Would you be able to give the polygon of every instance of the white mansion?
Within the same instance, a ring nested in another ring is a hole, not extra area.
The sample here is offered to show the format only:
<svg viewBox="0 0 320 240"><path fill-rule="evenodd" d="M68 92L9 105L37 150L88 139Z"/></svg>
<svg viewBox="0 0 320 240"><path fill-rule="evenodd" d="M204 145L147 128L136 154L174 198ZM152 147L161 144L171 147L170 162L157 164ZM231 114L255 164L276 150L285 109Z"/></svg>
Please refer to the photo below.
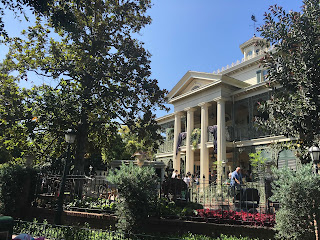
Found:
<svg viewBox="0 0 320 240"><path fill-rule="evenodd" d="M244 56L242 60L217 72L211 73L188 71L167 95L167 101L174 106L174 113L156 119L165 134L165 141L160 147L156 155L156 160L161 161L182 173L189 172L193 173L200 172L201 179L209 180L209 171L217 170L217 179L225 179L228 172L234 171L235 167L240 166L247 171L251 170L249 159L249 154L259 151L268 162L280 167L286 165L294 169L296 168L297 162L294 152L275 147L276 143L290 141L283 136L272 136L268 133L259 131L254 125L254 117L260 114L257 110L258 101L267 100L270 96L271 92L264 82L266 72L259 64L259 60L268 49L262 49L256 42L264 39L255 36L239 46Z"/></svg>

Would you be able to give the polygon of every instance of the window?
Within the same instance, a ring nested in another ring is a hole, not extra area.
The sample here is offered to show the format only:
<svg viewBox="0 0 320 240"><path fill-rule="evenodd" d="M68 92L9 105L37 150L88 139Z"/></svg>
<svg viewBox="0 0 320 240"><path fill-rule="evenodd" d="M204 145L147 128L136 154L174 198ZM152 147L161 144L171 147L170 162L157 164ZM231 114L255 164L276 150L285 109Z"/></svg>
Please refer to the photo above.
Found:
<svg viewBox="0 0 320 240"><path fill-rule="evenodd" d="M260 70L256 72L257 79L257 83L260 83L261 81L261 70Z"/></svg>
<svg viewBox="0 0 320 240"><path fill-rule="evenodd" d="M260 49L256 49L256 54L258 55L260 51Z"/></svg>
<svg viewBox="0 0 320 240"><path fill-rule="evenodd" d="M247 57L251 57L252 55L252 51L250 51L247 53Z"/></svg>
<svg viewBox="0 0 320 240"><path fill-rule="evenodd" d="M257 79L257 83L259 83L267 80L267 78L268 70L258 70L256 73Z"/></svg>
<svg viewBox="0 0 320 240"><path fill-rule="evenodd" d="M194 85L196 86L192 87L191 91L198 89L200 86L201 85Z"/></svg>

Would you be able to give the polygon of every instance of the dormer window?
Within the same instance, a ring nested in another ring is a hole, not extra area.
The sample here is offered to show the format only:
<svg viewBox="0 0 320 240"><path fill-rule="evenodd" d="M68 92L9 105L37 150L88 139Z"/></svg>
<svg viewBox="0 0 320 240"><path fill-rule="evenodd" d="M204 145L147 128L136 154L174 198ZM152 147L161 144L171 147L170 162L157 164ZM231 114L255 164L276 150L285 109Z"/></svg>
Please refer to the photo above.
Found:
<svg viewBox="0 0 320 240"><path fill-rule="evenodd" d="M252 51L250 51L247 53L247 57L251 57L252 55Z"/></svg>
<svg viewBox="0 0 320 240"><path fill-rule="evenodd" d="M260 49L256 49L256 54L258 55L260 51Z"/></svg>
<svg viewBox="0 0 320 240"><path fill-rule="evenodd" d="M256 73L257 79L257 83L259 83L267 80L267 77L266 77L268 73L268 70L258 70Z"/></svg>

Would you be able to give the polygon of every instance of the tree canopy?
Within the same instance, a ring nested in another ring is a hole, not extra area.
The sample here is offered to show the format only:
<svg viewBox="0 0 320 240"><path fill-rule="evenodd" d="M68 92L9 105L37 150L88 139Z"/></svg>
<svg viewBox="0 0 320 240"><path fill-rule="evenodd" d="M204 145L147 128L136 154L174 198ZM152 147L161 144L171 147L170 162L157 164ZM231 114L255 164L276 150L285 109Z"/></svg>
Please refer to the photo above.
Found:
<svg viewBox="0 0 320 240"><path fill-rule="evenodd" d="M268 69L267 82L268 87L272 88L272 96L270 100L260 105L260 110L269 114L269 120L261 119L259 121L260 125L267 128L275 133L297 138L299 141L297 145L304 151L314 144L318 145L320 129L319 120L320 114L320 84L319 86L320 72L319 68L320 60L320 10L319 1L315 0L303 0L302 12L286 12L282 7L275 5L270 7L270 11L265 14L265 22L260 30L263 37L274 46L274 50L267 52L265 56L262 60L262 66ZM305 153L301 158L308 158Z"/></svg>
<svg viewBox="0 0 320 240"><path fill-rule="evenodd" d="M76 24L71 32L52 24L52 18L46 20L38 16L35 25L24 31L21 38L7 38L10 49L4 64L4 70L9 71L19 71L17 79L26 79L30 71L42 76L56 80L57 84L53 86L46 85L36 86L28 92L28 97L33 100L25 102L37 120L34 128L30 129L28 137L34 143L43 142L42 150L47 152L56 153L63 151L64 147L61 140L67 128L74 128L77 132L75 150L76 168L83 169L85 158L93 152L101 152L102 148L114 148L112 141L117 133L120 125L127 125L132 133L137 135L141 140L150 134L155 141L161 137L157 132L158 127L153 112L156 108L165 109L164 102L165 90L161 90L157 84L157 80L151 78L150 61L150 54L144 47L143 43L134 37L145 25L150 23L151 18L145 14L151 4L149 0L136 0L114 1L94 0L88 1L80 0L68 1L68 9L75 18Z"/></svg>

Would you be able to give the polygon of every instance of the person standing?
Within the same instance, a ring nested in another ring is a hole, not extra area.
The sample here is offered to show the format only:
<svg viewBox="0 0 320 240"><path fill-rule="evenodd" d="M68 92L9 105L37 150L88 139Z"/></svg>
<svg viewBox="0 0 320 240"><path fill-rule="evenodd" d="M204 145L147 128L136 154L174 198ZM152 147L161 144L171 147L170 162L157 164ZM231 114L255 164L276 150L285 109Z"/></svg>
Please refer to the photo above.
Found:
<svg viewBox="0 0 320 240"><path fill-rule="evenodd" d="M172 172L172 174L171 178L177 178L178 176L178 170L176 170Z"/></svg>
<svg viewBox="0 0 320 240"><path fill-rule="evenodd" d="M232 172L231 176L231 180L230 184L231 186L240 187L241 183L242 185L242 181L241 168L239 167L238 166L234 172Z"/></svg>
<svg viewBox="0 0 320 240"><path fill-rule="evenodd" d="M232 193L232 195L236 196L236 194L240 192L241 194L241 187L242 181L241 168L239 167L238 166L234 172L232 172L231 177L230 185Z"/></svg>

